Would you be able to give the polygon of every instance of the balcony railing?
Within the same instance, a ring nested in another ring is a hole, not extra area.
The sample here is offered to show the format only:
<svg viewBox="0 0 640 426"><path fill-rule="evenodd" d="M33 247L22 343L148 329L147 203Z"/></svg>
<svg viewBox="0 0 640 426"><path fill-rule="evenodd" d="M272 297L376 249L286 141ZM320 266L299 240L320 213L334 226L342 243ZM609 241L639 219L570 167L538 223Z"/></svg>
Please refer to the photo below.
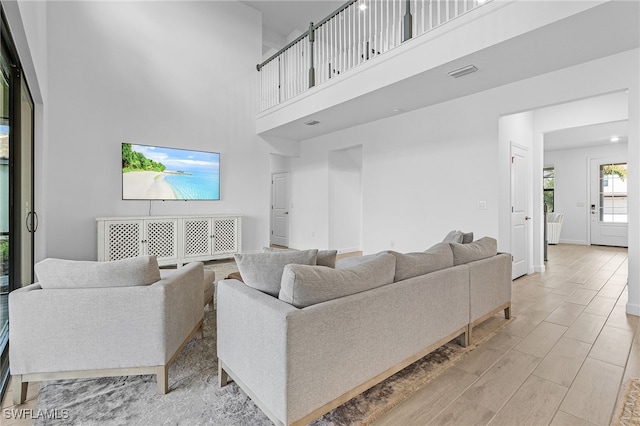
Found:
<svg viewBox="0 0 640 426"><path fill-rule="evenodd" d="M432 30L490 1L491 0L351 0L317 24L311 23L308 31L303 34L265 61L257 66L261 82L261 112L298 95L398 46L403 42Z"/></svg>

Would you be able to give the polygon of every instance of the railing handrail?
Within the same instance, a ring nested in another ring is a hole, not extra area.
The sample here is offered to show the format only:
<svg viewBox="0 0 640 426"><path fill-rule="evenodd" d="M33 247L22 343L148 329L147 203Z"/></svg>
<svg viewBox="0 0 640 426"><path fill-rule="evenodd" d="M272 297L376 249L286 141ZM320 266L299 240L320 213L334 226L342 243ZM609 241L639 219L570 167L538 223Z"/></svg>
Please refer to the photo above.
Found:
<svg viewBox="0 0 640 426"><path fill-rule="evenodd" d="M267 64L273 60L294 45L309 35L309 29L295 39L282 48L267 59L261 63L256 66L257 70L260 71ZM349 0L329 15L316 24L311 22L309 27L315 30L350 6L358 0Z"/></svg>
<svg viewBox="0 0 640 426"><path fill-rule="evenodd" d="M273 60L294 45L303 39L308 36L309 29L302 34L275 53L265 61L261 63L256 66L257 70L260 71L267 64ZM313 23L309 24L313 26ZM356 1L358 0L353 0Z"/></svg>

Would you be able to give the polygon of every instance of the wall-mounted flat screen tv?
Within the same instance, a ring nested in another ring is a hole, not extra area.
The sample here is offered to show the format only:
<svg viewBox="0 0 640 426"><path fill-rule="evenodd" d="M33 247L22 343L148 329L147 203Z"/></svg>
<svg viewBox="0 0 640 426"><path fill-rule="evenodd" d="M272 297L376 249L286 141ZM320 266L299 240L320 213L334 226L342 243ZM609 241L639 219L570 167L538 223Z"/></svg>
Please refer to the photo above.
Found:
<svg viewBox="0 0 640 426"><path fill-rule="evenodd" d="M220 200L220 153L124 143L122 143L122 200Z"/></svg>

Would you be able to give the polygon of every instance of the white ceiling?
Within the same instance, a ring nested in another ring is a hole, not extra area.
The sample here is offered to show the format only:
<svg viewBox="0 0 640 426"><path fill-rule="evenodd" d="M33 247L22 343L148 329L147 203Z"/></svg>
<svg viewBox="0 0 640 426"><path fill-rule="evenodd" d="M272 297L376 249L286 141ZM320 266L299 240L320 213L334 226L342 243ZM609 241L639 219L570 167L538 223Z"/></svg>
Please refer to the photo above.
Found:
<svg viewBox="0 0 640 426"><path fill-rule="evenodd" d="M274 47L278 50L286 45L286 38L291 34L295 32L303 33L308 29L311 22L317 23L332 13L345 3L344 1L326 0L281 0L277 1L267 0L245 0L244 3L262 12L263 18L263 53Z"/></svg>
<svg viewBox="0 0 640 426"><path fill-rule="evenodd" d="M431 70L398 83L266 132L269 135L295 140L302 140L394 115L393 107L400 107L403 112L413 110L509 83L639 47L640 43L640 1L610 1L581 13ZM284 46L286 37L294 31L305 32L310 22L318 22L342 5L343 1L292 0L288 1L246 0L245 3L263 12L263 46L273 45L273 38L282 37L279 48ZM590 145L606 143L612 132L627 135L621 130L622 122L606 124L550 133L545 136L545 146L547 150L564 149L571 144ZM471 63L477 65L481 71L459 80L448 77L448 71ZM323 126L307 126L303 124L310 120L319 120ZM352 111L359 111L355 117Z"/></svg>
<svg viewBox="0 0 640 426"><path fill-rule="evenodd" d="M607 146L611 144L610 138L617 135L620 139L619 143L626 143L628 140L628 120L596 124L571 128L550 132L544 134L544 151L553 151L591 146Z"/></svg>

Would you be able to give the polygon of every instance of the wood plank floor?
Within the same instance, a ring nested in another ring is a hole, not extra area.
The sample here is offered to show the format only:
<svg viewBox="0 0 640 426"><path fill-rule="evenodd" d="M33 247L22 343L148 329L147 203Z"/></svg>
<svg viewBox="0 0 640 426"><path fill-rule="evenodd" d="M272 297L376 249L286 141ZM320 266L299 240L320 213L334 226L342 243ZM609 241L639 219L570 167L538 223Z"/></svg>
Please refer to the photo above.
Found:
<svg viewBox="0 0 640 426"><path fill-rule="evenodd" d="M609 425L622 384L630 377L640 377L640 330L637 317L625 315L627 272L627 250L621 248L558 245L550 246L546 271L514 280L512 314L517 318L496 336L445 373L402 403L377 422L375 426L470 425Z"/></svg>
<svg viewBox="0 0 640 426"><path fill-rule="evenodd" d="M375 426L470 425L609 425L621 385L630 377L640 377L640 330L637 317L625 315L627 271L627 249L568 245L550 246L546 272L527 276L514 281L512 314L516 317L512 323L489 341L413 395L377 422ZM34 409L39 383L29 384L27 403L17 408ZM0 414L0 424L8 426L31 425L30 420L7 420ZM7 391L1 409L12 408L12 393Z"/></svg>

